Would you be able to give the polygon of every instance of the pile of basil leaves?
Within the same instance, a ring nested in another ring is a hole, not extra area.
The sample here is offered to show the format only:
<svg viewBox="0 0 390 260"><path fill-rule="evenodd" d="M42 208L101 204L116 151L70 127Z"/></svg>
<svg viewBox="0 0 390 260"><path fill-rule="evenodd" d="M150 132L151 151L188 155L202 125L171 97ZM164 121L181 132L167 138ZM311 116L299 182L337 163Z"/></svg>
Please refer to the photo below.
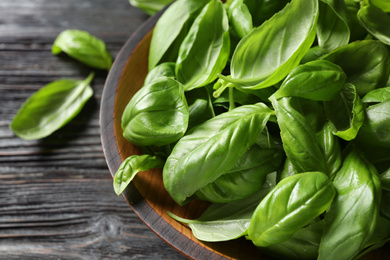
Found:
<svg viewBox="0 0 390 260"><path fill-rule="evenodd" d="M390 238L390 46L390 1L386 0L291 0L235 0L223 2L218 0L179 0L171 4L156 24L150 46L149 71L143 87L134 95L124 111L122 119L123 136L130 142L142 148L144 155L132 155L122 163L114 179L114 187L117 194L122 192L138 172L159 167L163 168L163 179L166 190L178 204L183 205L194 199L206 200L212 203L199 219L188 220L170 213L173 218L188 225L198 239L205 241L224 241L244 237L272 256L294 259L354 259L385 244Z"/></svg>

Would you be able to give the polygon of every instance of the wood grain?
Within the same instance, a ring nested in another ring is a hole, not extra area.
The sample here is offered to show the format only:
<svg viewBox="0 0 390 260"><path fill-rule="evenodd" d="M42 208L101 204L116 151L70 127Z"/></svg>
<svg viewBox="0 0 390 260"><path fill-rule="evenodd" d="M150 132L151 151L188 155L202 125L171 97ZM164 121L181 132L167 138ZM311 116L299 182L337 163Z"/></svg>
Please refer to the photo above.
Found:
<svg viewBox="0 0 390 260"><path fill-rule="evenodd" d="M44 140L34 141L25 141L16 137L9 129L10 122L25 99L49 82L62 78L82 79L88 75L91 69L63 55L55 56L51 55L51 45L57 34L63 30L73 28L85 30L104 40L111 54L115 57L127 39L148 17L139 10L132 8L127 0L0 0L0 205L0 259L187 259L157 236L143 223L127 204L123 197L118 197L113 193L112 180L104 157L100 139L99 116L101 97L107 73L99 70L92 84L94 95L80 114L65 127Z"/></svg>

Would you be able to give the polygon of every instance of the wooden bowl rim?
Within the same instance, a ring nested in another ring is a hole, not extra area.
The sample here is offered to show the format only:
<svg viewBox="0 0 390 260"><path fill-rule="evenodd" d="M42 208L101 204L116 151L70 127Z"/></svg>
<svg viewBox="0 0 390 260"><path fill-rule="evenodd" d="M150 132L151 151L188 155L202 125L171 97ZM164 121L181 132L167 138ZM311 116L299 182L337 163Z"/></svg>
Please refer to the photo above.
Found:
<svg viewBox="0 0 390 260"><path fill-rule="evenodd" d="M131 36L126 42L119 52L107 77L104 87L102 97L100 115L101 139L104 154L110 173L113 178L122 161L120 154L114 127L114 117L117 89L121 79L122 75L126 68L128 61L142 40L154 27L164 10L162 10L145 21ZM142 196L131 182L130 185L122 195L128 204L142 221L159 237L179 252L189 258L194 259L230 259L188 238L167 222L154 210ZM130 202L128 198L131 194L132 201L134 196L136 203Z"/></svg>

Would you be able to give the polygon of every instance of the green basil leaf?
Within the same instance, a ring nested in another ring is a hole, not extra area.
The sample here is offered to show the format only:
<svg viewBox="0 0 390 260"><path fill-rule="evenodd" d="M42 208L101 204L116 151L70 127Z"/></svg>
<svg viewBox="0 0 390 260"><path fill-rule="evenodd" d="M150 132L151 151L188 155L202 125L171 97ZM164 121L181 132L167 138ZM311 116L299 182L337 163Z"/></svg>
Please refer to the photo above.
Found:
<svg viewBox="0 0 390 260"><path fill-rule="evenodd" d="M65 125L79 113L85 104L93 96L93 90L90 85L95 73L91 73L84 81L78 80L62 79L48 84L36 92L25 101L13 119L10 125L10 129L19 137L27 140L40 139L48 136Z"/></svg>
<svg viewBox="0 0 390 260"><path fill-rule="evenodd" d="M390 45L390 27L388 26L390 23L390 18L388 14L381 9L373 5L367 4L369 5L363 5L360 9L357 14L358 19L365 28L370 33L376 38L385 44Z"/></svg>
<svg viewBox="0 0 390 260"><path fill-rule="evenodd" d="M240 41L236 48L231 61L231 78L222 77L227 81L231 82L237 86L243 88L259 89L271 86L275 84L285 77L291 70L297 66L314 41L316 24L318 15L318 0L293 0L291 4L287 4L285 8L259 27L253 30Z"/></svg>
<svg viewBox="0 0 390 260"><path fill-rule="evenodd" d="M282 171L280 174L280 180L284 179L288 177L299 173L298 170L296 170L293 164L289 158L287 157L284 164Z"/></svg>
<svg viewBox="0 0 390 260"><path fill-rule="evenodd" d="M367 35L368 34L366 29L361 25L357 17L357 12L359 11L360 7L360 3L354 0L346 0L343 2L345 2L347 9L349 20L350 38L350 42L361 40L365 39Z"/></svg>
<svg viewBox="0 0 390 260"><path fill-rule="evenodd" d="M330 179L334 179L333 178L341 166L342 162L340 144L337 137L332 133L330 124L327 122L321 130L316 133L318 143L321 148L323 152L327 167L328 167L328 171Z"/></svg>
<svg viewBox="0 0 390 260"><path fill-rule="evenodd" d="M149 84L154 80L161 77L166 77L174 79L176 78L175 71L175 65L177 65L173 62L166 62L158 65L148 72L144 82L144 85L148 85Z"/></svg>
<svg viewBox="0 0 390 260"><path fill-rule="evenodd" d="M278 259L306 260L316 259L318 255L318 251L325 223L322 219L301 229L295 232L293 236L289 239L280 243L270 245L270 246L260 249L270 255L274 256Z"/></svg>
<svg viewBox="0 0 390 260"><path fill-rule="evenodd" d="M371 4L381 9L385 12L390 12L390 0L369 0L370 4Z"/></svg>
<svg viewBox="0 0 390 260"><path fill-rule="evenodd" d="M167 5L173 1L174 0L129 0L130 4L135 7L139 8L149 15L152 15L159 11Z"/></svg>
<svg viewBox="0 0 390 260"><path fill-rule="evenodd" d="M235 32L240 38L242 38L250 32L253 28L252 17L250 12L243 0L234 0L232 4L229 6L228 13L229 21L230 21Z"/></svg>
<svg viewBox="0 0 390 260"><path fill-rule="evenodd" d="M337 192L335 199L325 217L325 228L319 250L319 260L326 259L351 259L359 253L364 247L375 230L377 219L379 216L379 212L381 193L381 185L375 167L365 160L358 151L353 150L345 159L341 169L337 174L333 182Z"/></svg>
<svg viewBox="0 0 390 260"><path fill-rule="evenodd" d="M146 171L155 168L162 168L164 164L164 161L158 157L145 154L146 155L133 155L125 159L121 164L118 169L116 173L113 181L113 185L115 192L118 196L123 192L133 179L136 175L138 173L142 171Z"/></svg>
<svg viewBox="0 0 390 260"><path fill-rule="evenodd" d="M184 204L188 198L198 190L217 179L231 169L234 165L255 142L257 137L263 130L269 118L273 113L266 105L260 103L253 105L249 105L238 107L228 112L219 115L191 129L184 137L179 140L168 158L163 170L163 174L164 186L174 200L179 204Z"/></svg>
<svg viewBox="0 0 390 260"><path fill-rule="evenodd" d="M390 117L389 113L390 105L390 99L386 99L386 100L378 104L372 105L366 108L366 118L359 132L358 141L365 145L371 146L386 147L390 147Z"/></svg>
<svg viewBox="0 0 390 260"><path fill-rule="evenodd" d="M361 99L359 97L355 87L351 84L346 84L342 90L338 97L331 101L324 102L324 107L327 117L329 118L332 129L333 134L338 136L343 139L349 141L354 139L357 135L359 130L363 124L365 115Z"/></svg>
<svg viewBox="0 0 390 260"><path fill-rule="evenodd" d="M160 146L166 145L174 142L183 136L187 129L189 117L189 109L184 94L184 88L180 83L173 79L165 77L161 77L142 87L132 98L126 107L122 115L121 124L123 131L123 136L130 142L136 145L143 146L155 145Z"/></svg>
<svg viewBox="0 0 390 260"><path fill-rule="evenodd" d="M275 98L279 99L283 97L299 97L319 101L328 101L333 99L338 96L346 80L346 76L340 67L330 62L323 60L315 60L298 66L292 71L290 73L283 82L279 89L275 94Z"/></svg>
<svg viewBox="0 0 390 260"><path fill-rule="evenodd" d="M263 146L255 143L236 163L230 170L211 183L210 183L196 192L195 195L198 199L205 200L215 203L226 203L246 198L260 189L264 183L267 175L272 172L276 171L280 166L284 158L284 154L281 148L275 147ZM267 138L264 134L259 136Z"/></svg>
<svg viewBox="0 0 390 260"><path fill-rule="evenodd" d="M289 1L290 0L277 0L279 1L271 0L244 0L244 2L248 7L248 8L252 15L253 19L253 23L255 27L259 26L264 22L269 19L276 13L283 9Z"/></svg>
<svg viewBox="0 0 390 260"><path fill-rule="evenodd" d="M165 62L172 62L176 61L180 45L187 34L190 25L203 7L210 1L208 0L179 0L171 4L158 20L154 29L150 45L148 65L149 71L157 65L157 64Z"/></svg>
<svg viewBox="0 0 390 260"><path fill-rule="evenodd" d="M382 189L386 190L386 191L390 192L390 168L388 169L380 175L379 174L379 178L380 180L382 185Z"/></svg>
<svg viewBox="0 0 390 260"><path fill-rule="evenodd" d="M347 8L344 1L334 0L321 0L319 3L319 16L317 26L317 31L318 45L322 48L329 51L333 50L337 48L345 45L349 43L350 36L350 32L348 22L348 15Z"/></svg>
<svg viewBox="0 0 390 260"><path fill-rule="evenodd" d="M56 55L62 52L79 61L91 67L99 69L105 69L110 70L112 63L112 58L106 47L105 43L101 40L93 36L87 32L79 30L65 30L58 35L53 44L52 49L52 53Z"/></svg>
<svg viewBox="0 0 390 260"><path fill-rule="evenodd" d="M362 102L365 103L378 103L383 102L388 99L390 99L390 85L389 87L381 88L373 90L368 93L362 98Z"/></svg>
<svg viewBox="0 0 390 260"><path fill-rule="evenodd" d="M188 224L196 238L202 241L215 242L232 240L240 237L246 235L252 215L257 206L266 195L276 184L276 173L272 173L267 176L266 181L260 190L251 196L245 199L225 204L211 204L199 218L195 220L190 220L181 218L171 213L168 213L171 217L180 222Z"/></svg>
<svg viewBox="0 0 390 260"><path fill-rule="evenodd" d="M296 98L287 97L276 100L272 95L271 99L276 115L281 134L281 137L284 149L287 156L291 161L298 172L319 171L326 173L328 173L328 168L321 147L318 143L316 135L316 129L311 123L311 117L306 116L303 108L306 103L314 102ZM313 111L316 118L321 117L321 111L317 110Z"/></svg>
<svg viewBox="0 0 390 260"><path fill-rule="evenodd" d="M390 71L389 53L385 45L377 41L369 40L364 40L351 43L345 46L341 47L322 57L321 58L332 62L340 66L347 75L347 82L352 84L356 87L358 95L362 96L366 94L370 91L377 88L384 87L388 79Z"/></svg>
<svg viewBox="0 0 390 260"><path fill-rule="evenodd" d="M330 205L335 195L335 190L330 180L324 173L318 172L307 172L288 177L280 181L261 202L253 214L249 228L247 238L251 240L257 247L264 247L285 241L292 237L296 231L308 224L327 209Z"/></svg>
<svg viewBox="0 0 390 260"><path fill-rule="evenodd" d="M207 86L203 88L197 88L190 91L185 92L186 97L189 109L189 119L188 130L195 126L202 123L215 116L213 105L211 98L211 91Z"/></svg>
<svg viewBox="0 0 390 260"><path fill-rule="evenodd" d="M182 83L187 91L188 90L207 85L216 79L218 73L222 72L227 62L230 52L230 43L228 17L221 1L217 0L211 0L202 10L193 23L186 37L183 41L180 47L178 58L176 62L176 73L178 81Z"/></svg>

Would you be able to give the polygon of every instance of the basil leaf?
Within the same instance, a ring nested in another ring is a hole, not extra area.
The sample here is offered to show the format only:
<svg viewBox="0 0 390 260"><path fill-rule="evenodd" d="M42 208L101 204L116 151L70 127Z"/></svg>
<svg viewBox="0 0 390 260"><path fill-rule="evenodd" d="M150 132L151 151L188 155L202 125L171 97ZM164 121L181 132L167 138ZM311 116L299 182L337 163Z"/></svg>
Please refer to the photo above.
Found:
<svg viewBox="0 0 390 260"><path fill-rule="evenodd" d="M136 145L143 146L155 145L160 146L166 145L174 142L183 136L188 127L189 113L187 102L184 95L184 88L180 83L173 79L165 77L160 77L153 81L149 84L144 86L135 94L127 105L122 115L121 124L123 131L123 136L130 142Z"/></svg>
<svg viewBox="0 0 390 260"><path fill-rule="evenodd" d="M85 104L93 96L93 89L89 86L95 74L91 73L84 81L78 80L62 79L48 84L36 92L25 101L13 119L10 125L10 129L19 137L27 140L40 139L48 136L65 125L79 113Z"/></svg>
<svg viewBox="0 0 390 260"><path fill-rule="evenodd" d="M185 94L189 108L189 122L188 129L191 129L192 127L202 123L215 116L214 108L212 104L211 95L209 88L207 86L203 88L197 88L190 91L185 92Z"/></svg>
<svg viewBox="0 0 390 260"><path fill-rule="evenodd" d="M275 98L278 99L290 96L300 97L318 101L328 101L333 99L338 96L346 80L346 76L340 67L330 62L323 60L316 60L299 66L292 71L290 73L283 82L279 89L275 94Z"/></svg>
<svg viewBox="0 0 390 260"><path fill-rule="evenodd" d="M357 12L359 11L360 7L360 3L354 0L344 0L347 9L349 20L350 38L350 42L361 40L365 39L367 35L368 34L366 29L361 25L357 17Z"/></svg>
<svg viewBox="0 0 390 260"><path fill-rule="evenodd" d="M195 220L190 220L181 218L171 213L168 213L171 217L180 222L187 224L191 229L194 236L201 241L213 242L226 241L238 238L242 236L246 235L250 222L253 213L259 203L276 184L276 173L272 173L267 176L266 181L260 190L251 196L245 199L224 204L211 204L199 218Z"/></svg>
<svg viewBox="0 0 390 260"><path fill-rule="evenodd" d="M154 29L150 45L148 64L149 71L157 65L157 64L165 62L172 62L176 61L180 46L185 36L187 35L190 25L203 7L210 1L208 0L179 0L171 4L158 20Z"/></svg>
<svg viewBox="0 0 390 260"><path fill-rule="evenodd" d="M347 83L352 83L356 88L357 92L361 97L370 91L377 88L384 87L387 81L390 72L389 53L385 45L377 41L369 40L364 40L351 43L345 46L341 47L322 57L321 58L339 65L347 75Z"/></svg>
<svg viewBox="0 0 390 260"><path fill-rule="evenodd" d="M117 171L114 177L113 184L114 189L116 194L119 196L126 188L136 175L138 173L142 171L146 171L155 168L162 168L164 164L164 161L158 157L145 154L146 155L133 155L127 158L122 162Z"/></svg>
<svg viewBox="0 0 390 260"><path fill-rule="evenodd" d="M252 15L253 19L253 23L255 27L259 26L264 22L269 19L276 13L283 9L289 1L290 0L277 0L279 1L271 0L244 0L244 2L248 7L248 8Z"/></svg>
<svg viewBox="0 0 390 260"><path fill-rule="evenodd" d="M233 3L229 6L228 13L229 21L230 21L235 32L240 38L242 38L250 32L253 28L252 17L250 12L243 0L233 0Z"/></svg>
<svg viewBox="0 0 390 260"><path fill-rule="evenodd" d="M359 132L358 141L365 145L371 146L386 147L390 147L390 126L389 128L390 120L389 110L390 108L390 99L386 99L386 100L380 103L370 106L366 108L366 119L363 124Z"/></svg>
<svg viewBox="0 0 390 260"><path fill-rule="evenodd" d="M311 260L317 258L318 254L318 250L322 235L325 223L322 219L301 229L295 232L293 236L289 239L280 243L270 245L270 246L260 249L263 251L272 256L276 256L276 258L281 259Z"/></svg>
<svg viewBox="0 0 390 260"><path fill-rule="evenodd" d="M228 17L222 3L217 0L211 0L202 10L193 23L186 37L183 41L180 47L178 58L176 62L176 73L178 81L184 85L185 90L189 90L207 85L216 79L218 73L222 72L227 62L230 52L230 45Z"/></svg>
<svg viewBox="0 0 390 260"><path fill-rule="evenodd" d="M288 177L299 173L295 168L290 159L287 157L284 164L282 171L280 174L280 180L284 179Z"/></svg>
<svg viewBox="0 0 390 260"><path fill-rule="evenodd" d="M385 44L390 45L390 29L388 25L390 24L390 19L389 15L379 8L373 5L367 4L369 5L363 5L360 9L357 14L358 19L365 28L370 33L376 38Z"/></svg>
<svg viewBox="0 0 390 260"><path fill-rule="evenodd" d="M320 0L319 3L319 9L320 13L317 26L317 31L318 45L325 50L330 51L345 45L349 43L350 36L350 32L348 24L348 15L347 8L344 1L334 0Z"/></svg>
<svg viewBox="0 0 390 260"><path fill-rule="evenodd" d="M332 129L333 134L343 139L348 141L352 140L357 136L358 132L362 125L364 121L365 116L361 99L359 97L355 87L351 84L346 84L342 90L338 97L331 101L324 102L324 109L328 118L329 118Z"/></svg>
<svg viewBox="0 0 390 260"><path fill-rule="evenodd" d="M175 73L175 65L177 65L173 62L165 62L167 63L162 63L158 65L148 72L144 82L144 85L148 85L149 84L154 80L161 77L166 77L174 79L176 78Z"/></svg>
<svg viewBox="0 0 390 260"><path fill-rule="evenodd" d="M253 214L249 228L247 238L251 240L257 247L264 247L285 241L293 236L296 231L308 224L327 209L330 205L335 195L335 190L330 180L324 173L318 172L307 172L287 177L279 182L261 202ZM277 202L277 207L274 206Z"/></svg>
<svg viewBox="0 0 390 260"><path fill-rule="evenodd" d="M390 12L390 0L370 0L369 3L379 8L385 12Z"/></svg>
<svg viewBox="0 0 390 260"><path fill-rule="evenodd" d="M272 112L266 105L259 103L254 105L249 105L238 107L228 112L219 115L191 129L184 137L179 140L168 158L163 170L163 174L164 186L173 199L179 204L184 204L188 198L198 190L217 179L231 169L239 158L255 143L257 137L263 130Z"/></svg>
<svg viewBox="0 0 390 260"><path fill-rule="evenodd" d="M173 1L174 0L129 0L130 4L135 7L139 8L149 15L152 15L159 11L167 5Z"/></svg>
<svg viewBox="0 0 390 260"><path fill-rule="evenodd" d="M362 98L362 102L365 103L378 103L383 102L388 99L390 99L390 85L389 87L381 88L373 90L368 93Z"/></svg>
<svg viewBox="0 0 390 260"><path fill-rule="evenodd" d="M285 77L291 70L297 66L314 41L316 24L318 15L318 1L310 0L293 0L291 4L287 4L285 8L259 27L254 29L239 42L234 52L231 63L231 78L222 77L223 79L236 85L241 88L259 89L271 86L275 84Z"/></svg>
<svg viewBox="0 0 390 260"><path fill-rule="evenodd" d="M319 171L326 173L328 173L328 168L321 148L317 141L316 132L318 130L309 123L311 119L305 115L303 108L305 104L313 102L295 98L288 97L277 100L272 96L271 99L276 114L277 120L280 130L281 137L284 149L287 156L291 161L298 172ZM314 113L316 118L322 117L317 109Z"/></svg>
<svg viewBox="0 0 390 260"><path fill-rule="evenodd" d="M325 217L325 228L319 250L319 260L326 259L351 259L359 253L364 247L375 230L376 223L379 216L379 212L381 193L381 185L375 167L365 160L358 151L353 150L345 159L341 169L337 174L333 182L337 195Z"/></svg>
<svg viewBox="0 0 390 260"><path fill-rule="evenodd" d="M79 61L91 67L99 69L105 69L110 70L112 63L112 58L106 47L105 43L101 40L91 35L87 32L79 30L65 30L58 35L53 44L52 49L52 53L56 55L62 52Z"/></svg>
<svg viewBox="0 0 390 260"><path fill-rule="evenodd" d="M213 182L205 186L196 192L195 195L198 199L205 200L215 203L226 203L246 198L259 190L264 183L267 175L272 172L276 171L280 166L284 158L284 154L280 148L259 145L257 141L236 163L232 168Z"/></svg>
<svg viewBox="0 0 390 260"><path fill-rule="evenodd" d="M382 189L386 190L386 191L390 192L390 168L387 169L387 170L380 175L379 174L379 178L380 180L382 185Z"/></svg>

